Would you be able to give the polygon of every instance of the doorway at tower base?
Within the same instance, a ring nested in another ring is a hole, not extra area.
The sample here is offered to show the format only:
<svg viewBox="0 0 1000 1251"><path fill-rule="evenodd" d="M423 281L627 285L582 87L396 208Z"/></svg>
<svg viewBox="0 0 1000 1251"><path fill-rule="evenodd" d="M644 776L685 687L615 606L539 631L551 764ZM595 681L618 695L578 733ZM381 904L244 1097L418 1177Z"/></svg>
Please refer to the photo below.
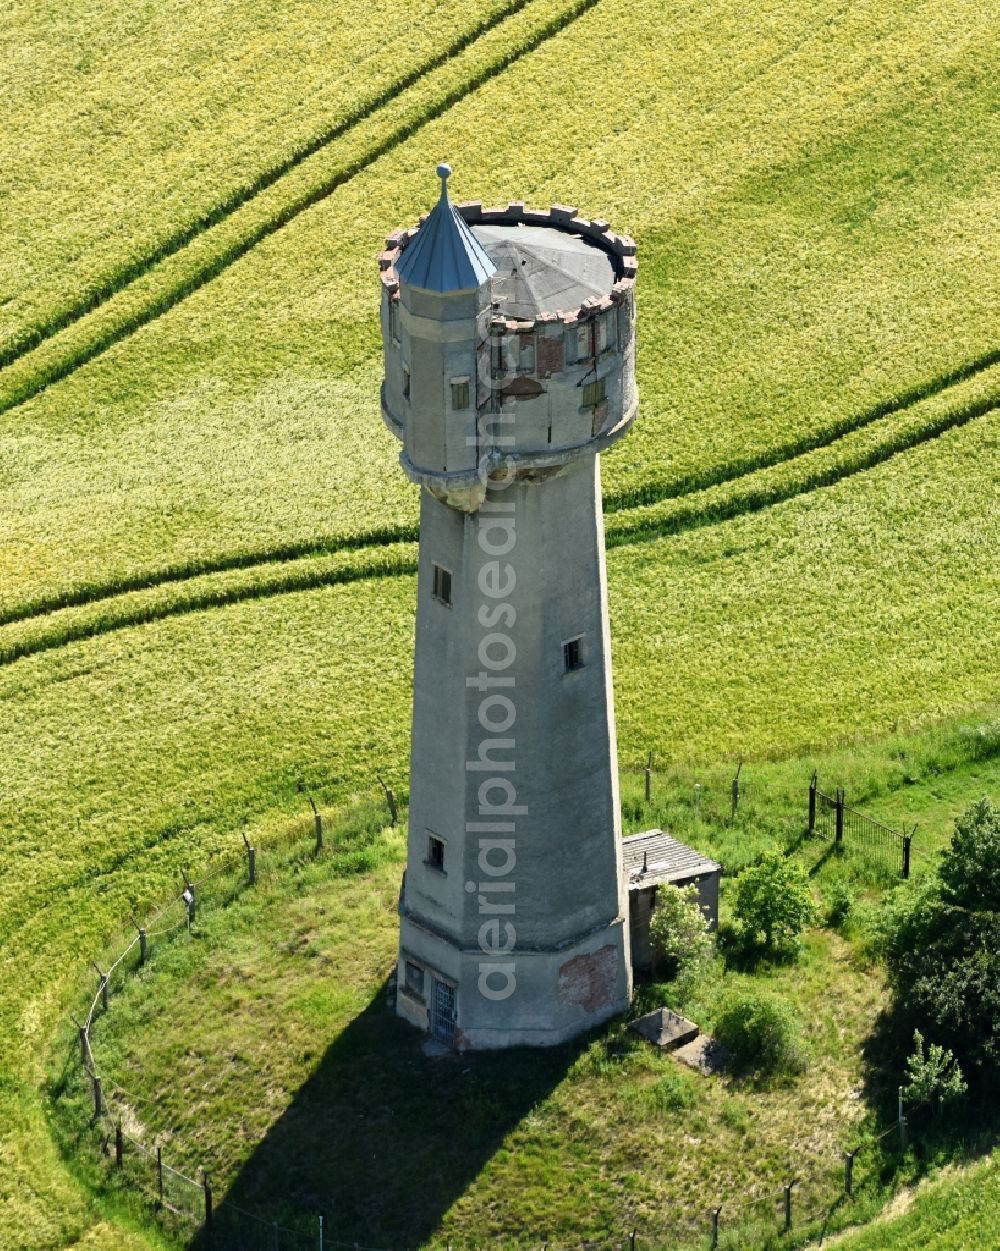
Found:
<svg viewBox="0 0 1000 1251"><path fill-rule="evenodd" d="M501 956L487 955L479 948L461 950L446 939L403 916L397 986L397 1011L405 1020L458 1050L491 1049L522 1045L543 1046L559 1044L628 1009L632 995L625 945L629 939L622 916L557 949L518 949Z"/></svg>

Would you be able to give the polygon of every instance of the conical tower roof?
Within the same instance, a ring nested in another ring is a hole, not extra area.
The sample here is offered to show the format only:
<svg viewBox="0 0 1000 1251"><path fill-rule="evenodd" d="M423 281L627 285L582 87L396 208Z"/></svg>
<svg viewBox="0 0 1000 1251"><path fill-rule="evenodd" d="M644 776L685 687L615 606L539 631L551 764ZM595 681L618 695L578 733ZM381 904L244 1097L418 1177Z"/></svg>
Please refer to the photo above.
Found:
<svg viewBox="0 0 1000 1251"><path fill-rule="evenodd" d="M447 179L451 172L449 165L441 164L436 168L442 182L440 199L412 241L403 249L395 268L400 281L419 288L442 293L475 289L486 283L495 272L495 266L471 230L451 204L447 192Z"/></svg>

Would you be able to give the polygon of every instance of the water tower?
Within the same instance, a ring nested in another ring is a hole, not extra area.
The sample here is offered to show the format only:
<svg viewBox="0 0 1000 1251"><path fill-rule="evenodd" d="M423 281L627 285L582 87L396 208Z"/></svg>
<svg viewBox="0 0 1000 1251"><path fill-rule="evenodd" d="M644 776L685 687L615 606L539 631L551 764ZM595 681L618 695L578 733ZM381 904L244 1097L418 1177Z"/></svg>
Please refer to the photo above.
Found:
<svg viewBox="0 0 1000 1251"><path fill-rule="evenodd" d="M419 226L393 233L380 259L385 376L382 391L383 419L402 443L401 468L421 490L420 530L407 870L401 895L397 1009L403 1017L458 1049L557 1043L625 1009L631 994L600 481L600 453L626 435L637 413L634 355L636 259L633 241L563 205L539 212L516 202L499 209L448 200L448 166L439 166L441 198Z"/></svg>

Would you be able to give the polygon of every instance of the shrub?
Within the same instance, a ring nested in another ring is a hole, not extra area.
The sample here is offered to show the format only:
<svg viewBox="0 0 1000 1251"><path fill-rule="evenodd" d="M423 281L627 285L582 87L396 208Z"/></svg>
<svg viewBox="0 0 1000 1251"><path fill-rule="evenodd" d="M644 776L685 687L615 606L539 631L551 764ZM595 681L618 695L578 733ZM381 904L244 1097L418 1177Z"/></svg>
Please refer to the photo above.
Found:
<svg viewBox="0 0 1000 1251"><path fill-rule="evenodd" d="M731 1067L737 1072L755 1072L763 1076L789 1075L804 1072L806 1063L799 1024L791 1008L785 1001L757 992L734 992L723 1001L716 1018L714 1035L728 1050Z"/></svg>
<svg viewBox="0 0 1000 1251"><path fill-rule="evenodd" d="M832 887L827 905L826 916L826 923L829 928L838 929L844 925L853 908L854 900L852 893L844 882L836 882Z"/></svg>
<svg viewBox="0 0 1000 1251"><path fill-rule="evenodd" d="M755 943L762 935L765 949L772 950L793 946L803 926L814 918L814 909L807 878L800 865L776 853L769 853L757 865L744 871L737 880L734 913L747 939Z"/></svg>
<svg viewBox="0 0 1000 1251"><path fill-rule="evenodd" d="M923 1035L917 1028L913 1034L914 1050L907 1061L906 1094L910 1102L919 1107L929 1107L939 1115L945 1105L956 1100L966 1092L967 1086L960 1067L951 1050L932 1042L926 1052Z"/></svg>
<svg viewBox="0 0 1000 1251"><path fill-rule="evenodd" d="M656 906L650 924L650 939L656 971L667 977L673 977L694 972L711 958L714 948L714 943L705 918L698 903L698 895L695 887L680 888L665 884L657 889Z"/></svg>

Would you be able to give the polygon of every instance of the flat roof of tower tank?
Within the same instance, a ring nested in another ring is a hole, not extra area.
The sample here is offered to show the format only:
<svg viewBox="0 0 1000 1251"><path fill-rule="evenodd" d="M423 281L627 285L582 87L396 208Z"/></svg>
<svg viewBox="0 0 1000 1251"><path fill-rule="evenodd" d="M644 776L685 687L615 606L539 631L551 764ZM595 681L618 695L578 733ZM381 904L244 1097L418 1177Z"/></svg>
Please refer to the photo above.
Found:
<svg viewBox="0 0 1000 1251"><path fill-rule="evenodd" d="M608 295L617 277L614 260L604 249L579 236L555 228L525 225L484 225L473 225L472 231L497 269L492 280L493 297L500 301L500 312L508 318L532 321L538 314L576 310L586 298Z"/></svg>

